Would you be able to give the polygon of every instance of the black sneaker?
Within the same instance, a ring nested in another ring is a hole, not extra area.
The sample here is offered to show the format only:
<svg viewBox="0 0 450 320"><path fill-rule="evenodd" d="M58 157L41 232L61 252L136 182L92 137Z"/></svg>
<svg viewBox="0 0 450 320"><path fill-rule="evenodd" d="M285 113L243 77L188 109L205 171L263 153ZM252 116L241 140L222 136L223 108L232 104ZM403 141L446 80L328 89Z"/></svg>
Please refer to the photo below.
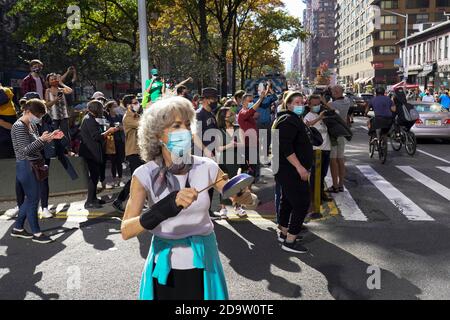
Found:
<svg viewBox="0 0 450 320"><path fill-rule="evenodd" d="M125 210L124 206L123 208L123 203L121 201L117 200L116 200L112 203L112 207L118 211L123 213Z"/></svg>
<svg viewBox="0 0 450 320"><path fill-rule="evenodd" d="M13 228L10 235L13 237L26 239L30 239L33 238L33 234L29 233L24 229L22 231L18 231L14 229Z"/></svg>
<svg viewBox="0 0 450 320"><path fill-rule="evenodd" d="M45 244L53 242L53 240L49 237L43 234L39 235L41 236L33 236L31 241L43 244Z"/></svg>
<svg viewBox="0 0 450 320"><path fill-rule="evenodd" d="M106 201L99 198L98 197L96 202L101 205L107 204L106 203Z"/></svg>
<svg viewBox="0 0 450 320"><path fill-rule="evenodd" d="M278 236L278 240L281 244L282 243L286 240L287 236L282 234L281 231ZM296 241L300 241L303 240L303 236L298 235L296 239Z"/></svg>
<svg viewBox="0 0 450 320"><path fill-rule="evenodd" d="M307 253L308 251L308 249L295 240L293 243L289 243L285 241L282 246L281 248L286 251L296 253Z"/></svg>
<svg viewBox="0 0 450 320"><path fill-rule="evenodd" d="M220 220L221 218L221 216L217 214L216 214L210 210L209 213L209 217L210 215L211 220Z"/></svg>
<svg viewBox="0 0 450 320"><path fill-rule="evenodd" d="M85 203L84 208L87 209L97 209L102 208L102 205L98 204L100 203L95 202L93 203Z"/></svg>

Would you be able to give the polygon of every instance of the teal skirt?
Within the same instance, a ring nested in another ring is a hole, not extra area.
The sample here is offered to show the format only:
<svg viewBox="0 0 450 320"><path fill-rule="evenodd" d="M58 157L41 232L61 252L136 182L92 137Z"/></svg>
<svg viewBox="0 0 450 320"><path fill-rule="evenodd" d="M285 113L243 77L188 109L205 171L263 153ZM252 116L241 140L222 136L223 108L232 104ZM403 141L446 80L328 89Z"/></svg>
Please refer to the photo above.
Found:
<svg viewBox="0 0 450 320"><path fill-rule="evenodd" d="M166 285L171 268L170 256L172 247L178 245L190 246L193 251L193 262L194 268L203 269L204 296L204 300L228 300L228 293L225 278L218 251L217 242L214 232L206 236L193 236L178 240L165 239L155 236L153 238L150 250L144 268L140 285L139 300L154 300L154 294L153 278L157 279L158 283L162 285ZM154 269L155 256L159 254L158 259Z"/></svg>

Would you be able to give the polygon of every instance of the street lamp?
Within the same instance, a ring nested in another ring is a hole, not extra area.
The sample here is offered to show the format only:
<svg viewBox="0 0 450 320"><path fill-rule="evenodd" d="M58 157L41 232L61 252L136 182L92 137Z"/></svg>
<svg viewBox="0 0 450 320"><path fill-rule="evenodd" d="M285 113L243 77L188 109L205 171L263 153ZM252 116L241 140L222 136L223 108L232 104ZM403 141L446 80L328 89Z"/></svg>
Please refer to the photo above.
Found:
<svg viewBox="0 0 450 320"><path fill-rule="evenodd" d="M144 96L145 89L145 84L149 76L149 69L148 48L147 25L146 0L138 0L138 9L139 29L140 51L141 76L142 95Z"/></svg>

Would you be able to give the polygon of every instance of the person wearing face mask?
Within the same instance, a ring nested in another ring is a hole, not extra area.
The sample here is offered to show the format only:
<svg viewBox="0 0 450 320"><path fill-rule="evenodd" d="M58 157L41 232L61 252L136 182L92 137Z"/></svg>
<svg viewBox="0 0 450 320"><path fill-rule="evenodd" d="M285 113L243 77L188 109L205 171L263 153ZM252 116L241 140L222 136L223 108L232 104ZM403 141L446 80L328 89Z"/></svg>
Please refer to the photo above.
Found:
<svg viewBox="0 0 450 320"><path fill-rule="evenodd" d="M103 105L99 100L94 100L87 103L88 113L84 118L81 125L80 130L81 141L79 153L86 163L89 172L88 185L88 192L87 199L84 206L86 209L101 208L103 203L103 200L97 198L97 185L104 160L104 156L105 140L109 134L111 135L118 131L118 128L111 127L102 133L98 119L103 117Z"/></svg>
<svg viewBox="0 0 450 320"><path fill-rule="evenodd" d="M157 102L143 113L138 133L138 142L141 156L146 163L138 168L133 175L130 196L121 225L121 233L124 240L128 240L147 232L152 233L152 242L142 275L138 299L145 300L228 300L228 293L214 230L214 226L208 214L210 200L206 189L213 188L221 192L225 184L221 179L223 174L218 165L212 159L191 155L192 140L196 123L195 112L189 100L179 97L171 97ZM232 198L233 203L248 204L252 202L250 191L245 191L242 196ZM143 211L145 202L149 203L149 208Z"/></svg>
<svg viewBox="0 0 450 320"><path fill-rule="evenodd" d="M45 145L56 139L62 139L63 133L58 130L51 133L45 131L39 137L39 132L37 126L46 112L45 105L40 99L32 99L26 102L24 109L24 114L16 121L11 130L11 134L16 160L16 180L20 185L24 193L24 200L19 209L19 214L11 234L12 237L28 239L38 243L48 243L53 240L41 232L38 221L38 206L40 198L40 181L43 181L48 175L48 167L45 166L42 151ZM25 220L28 220L32 233L28 233L24 228Z"/></svg>
<svg viewBox="0 0 450 320"><path fill-rule="evenodd" d="M259 163L258 154L259 156L258 147L258 138L257 123L255 117L254 117L258 109L261 105L266 96L270 89L268 86L267 89L262 91L258 100L256 103L253 103L253 95L248 93L243 96L242 108L239 113L238 118L238 123L243 132L245 139L245 157L248 169L248 173L256 177L258 170Z"/></svg>
<svg viewBox="0 0 450 320"><path fill-rule="evenodd" d="M240 168L244 161L243 146L244 148L242 131L235 125L236 115L228 105L234 105L234 100L230 100L218 111L217 118L217 123L222 135L221 145L218 147L219 155L219 166L223 172L225 172L231 178L237 175ZM221 195L221 207L220 214L221 218L228 218L228 211L225 205L230 205L229 199L223 199ZM234 209L237 216L244 219L247 215L244 209L239 205L235 205Z"/></svg>
<svg viewBox="0 0 450 320"><path fill-rule="evenodd" d="M135 95L126 95L123 99L123 105L128 109L123 119L123 129L125 133L125 153L126 159L129 163L130 170L132 176L136 169L144 163L139 154L138 140L137 136L140 119L141 118L140 113L142 109ZM130 193L131 178L125 185L112 205L117 211L123 212L125 209L123 205Z"/></svg>
<svg viewBox="0 0 450 320"><path fill-rule="evenodd" d="M64 132L65 138L65 145L67 150L71 149L70 148L70 144L71 140L69 128L69 115L67 101L65 95L72 94L73 90L62 82L60 75L55 73L51 73L46 76L46 81L49 87L45 92L45 98L47 107L49 110L49 114L52 120L53 124L52 124L55 129L59 129Z"/></svg>
<svg viewBox="0 0 450 320"><path fill-rule="evenodd" d="M29 92L38 92L40 99L44 99L45 96L46 84L41 74L44 66L40 60L35 59L30 62L30 74L25 77L22 81L21 86L21 92L22 96Z"/></svg>
<svg viewBox="0 0 450 320"><path fill-rule="evenodd" d="M299 235L310 204L310 194L309 177L313 159L313 150L312 145L307 134L307 129L302 119L305 109L303 97L300 92L290 92L285 99L282 110L277 116L277 120L274 124L273 129L278 130L279 142L279 168L275 175L276 182L281 186L281 197L278 221L278 227L281 231L278 239L282 244L282 249L289 252L300 253L305 253L309 250L300 243L301 238Z"/></svg>
<svg viewBox="0 0 450 320"><path fill-rule="evenodd" d="M321 154L321 197L322 201L331 201L332 199L325 193L324 188L324 180L328 172L330 161L330 157L331 147L330 138L327 127L322 120L324 119L326 110L322 108L320 96L316 95L312 95L309 100L310 113L309 111L304 118L305 124L310 127L315 127L319 131L321 135L323 140L323 144L317 147L315 146L312 148L315 150L320 150ZM315 174L315 167L313 161L313 165L311 169L311 190L314 190Z"/></svg>

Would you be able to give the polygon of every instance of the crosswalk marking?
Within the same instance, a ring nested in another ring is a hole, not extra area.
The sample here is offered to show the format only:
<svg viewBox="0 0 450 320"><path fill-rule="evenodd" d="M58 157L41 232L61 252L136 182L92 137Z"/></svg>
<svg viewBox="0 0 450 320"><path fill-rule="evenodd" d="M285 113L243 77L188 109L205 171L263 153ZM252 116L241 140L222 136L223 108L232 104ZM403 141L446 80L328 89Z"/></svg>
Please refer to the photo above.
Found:
<svg viewBox="0 0 450 320"><path fill-rule="evenodd" d="M360 166L356 166L367 179L380 191L388 198L390 202L394 204L397 208L408 220L417 221L434 221L434 219L412 201L410 199L382 177L370 166L366 165L362 165Z"/></svg>
<svg viewBox="0 0 450 320"><path fill-rule="evenodd" d="M443 197L450 201L450 189L441 184L425 175L413 168L409 166L397 166L397 168L401 170L414 179L437 193Z"/></svg>
<svg viewBox="0 0 450 320"><path fill-rule="evenodd" d="M423 154L427 155L431 157L446 163L450 164L450 161L447 160L440 157L434 155L430 153L426 152L422 150L417 149L417 152L419 152Z"/></svg>
<svg viewBox="0 0 450 320"><path fill-rule="evenodd" d="M450 167L439 166L435 167L441 170L450 174Z"/></svg>
<svg viewBox="0 0 450 320"><path fill-rule="evenodd" d="M358 206L348 190L345 187L344 192L333 194L333 197L338 205L339 210L344 220L355 221L368 221L368 219L363 213ZM326 182L328 186L332 185L332 180L330 176L326 176Z"/></svg>

